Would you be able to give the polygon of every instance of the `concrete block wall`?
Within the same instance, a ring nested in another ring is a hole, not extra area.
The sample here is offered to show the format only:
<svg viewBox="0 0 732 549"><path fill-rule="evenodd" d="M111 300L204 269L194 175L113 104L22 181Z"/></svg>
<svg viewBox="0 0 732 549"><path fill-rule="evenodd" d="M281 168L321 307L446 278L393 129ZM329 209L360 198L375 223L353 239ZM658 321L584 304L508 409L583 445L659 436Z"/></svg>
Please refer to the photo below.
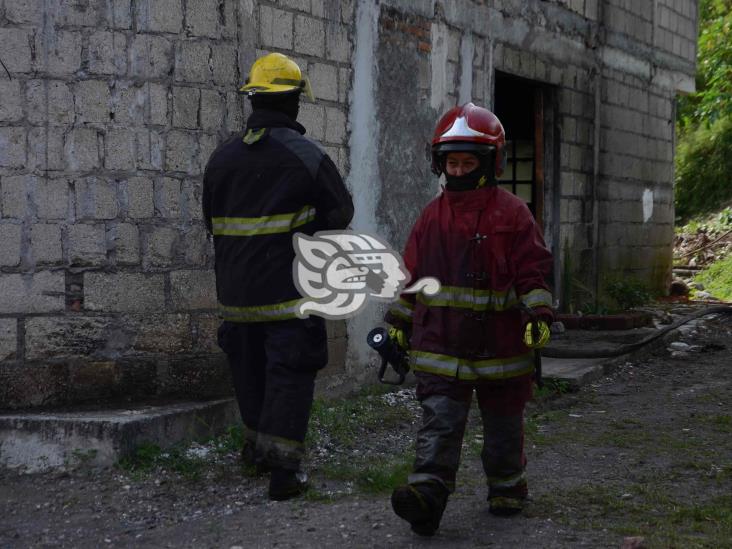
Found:
<svg viewBox="0 0 732 549"><path fill-rule="evenodd" d="M423 206L439 191L439 183L429 171L429 144L436 120L452 105L470 100L492 106L496 70L530 79L548 89L558 141L545 207L557 207L546 228L558 256L567 245L576 277L591 286L599 271L661 280L669 271L672 227L673 103L676 92L693 89L697 3L678 0L633 3L626 0L471 1L373 0L108 0L72 3L59 0L4 0L0 2L0 55L11 76L0 74L0 368L0 407L38 405L109 396L131 397L187 390L198 395L227 391L226 370L216 346L216 318L211 246L200 219L201 172L211 151L229 133L241 129L248 107L235 92L254 58L275 50L293 56L310 77L317 102L301 104L300 121L324 146L348 180L357 208L354 228L377 232L399 248ZM330 324L331 362L321 379L322 390L336 391L363 380L372 357L362 339L381 316L377 309L345 323Z"/></svg>

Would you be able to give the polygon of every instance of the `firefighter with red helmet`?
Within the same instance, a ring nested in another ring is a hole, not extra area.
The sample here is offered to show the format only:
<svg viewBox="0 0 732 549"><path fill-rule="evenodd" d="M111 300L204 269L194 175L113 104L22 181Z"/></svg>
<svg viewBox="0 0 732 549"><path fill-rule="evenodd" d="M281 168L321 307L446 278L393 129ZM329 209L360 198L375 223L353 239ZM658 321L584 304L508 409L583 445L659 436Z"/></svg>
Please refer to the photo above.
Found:
<svg viewBox="0 0 732 549"><path fill-rule="evenodd" d="M523 445L523 411L532 394L533 348L547 343L552 299L547 282L553 259L545 244L540 230L525 202L495 184L506 164L505 132L498 118L488 110L470 103L452 109L439 120L432 143L432 167L435 174L444 174L447 182L441 195L426 206L410 233L403 258L413 280L423 277L437 277L443 286L437 295L403 294L385 316L396 342L409 341L409 353L417 381L417 395L423 410L423 421L417 436L415 465L406 485L396 488L391 496L394 513L407 521L418 535L432 536L437 529L449 495L453 491L472 394L476 393L483 423L484 445L480 456L487 479L489 511L496 515L510 515L521 511L528 492Z"/></svg>

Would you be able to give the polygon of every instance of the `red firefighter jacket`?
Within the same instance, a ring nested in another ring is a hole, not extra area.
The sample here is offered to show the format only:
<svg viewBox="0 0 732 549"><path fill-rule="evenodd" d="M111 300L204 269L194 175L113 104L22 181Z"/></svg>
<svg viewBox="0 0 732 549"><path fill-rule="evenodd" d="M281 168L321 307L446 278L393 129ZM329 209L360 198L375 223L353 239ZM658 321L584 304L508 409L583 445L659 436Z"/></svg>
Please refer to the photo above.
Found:
<svg viewBox="0 0 732 549"><path fill-rule="evenodd" d="M524 325L529 319L519 304L533 308L540 318L550 321L552 297L545 280L551 272L552 257L528 208L521 200L501 188L495 186L471 191L445 191L425 208L413 227L404 252L404 260L414 282L423 277L436 277L441 283L441 290L437 295L403 294L386 315L387 322L411 331L410 353L413 370L470 380L483 379L504 379L529 374L533 368L533 355L523 342Z"/></svg>

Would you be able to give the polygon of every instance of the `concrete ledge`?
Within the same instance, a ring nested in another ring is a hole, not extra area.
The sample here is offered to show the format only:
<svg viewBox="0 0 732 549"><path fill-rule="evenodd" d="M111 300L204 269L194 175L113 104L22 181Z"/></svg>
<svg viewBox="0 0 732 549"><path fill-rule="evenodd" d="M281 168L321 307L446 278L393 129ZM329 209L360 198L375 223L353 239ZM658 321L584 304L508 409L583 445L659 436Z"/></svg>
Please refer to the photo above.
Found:
<svg viewBox="0 0 732 549"><path fill-rule="evenodd" d="M71 468L82 463L88 466L105 467L132 453L136 447L146 442L153 443L165 448L181 442L215 436L238 421L238 409L234 399L221 399L203 402L187 402L148 406L140 405L104 410L0 414L0 467L15 469L24 472L39 472L47 470Z"/></svg>

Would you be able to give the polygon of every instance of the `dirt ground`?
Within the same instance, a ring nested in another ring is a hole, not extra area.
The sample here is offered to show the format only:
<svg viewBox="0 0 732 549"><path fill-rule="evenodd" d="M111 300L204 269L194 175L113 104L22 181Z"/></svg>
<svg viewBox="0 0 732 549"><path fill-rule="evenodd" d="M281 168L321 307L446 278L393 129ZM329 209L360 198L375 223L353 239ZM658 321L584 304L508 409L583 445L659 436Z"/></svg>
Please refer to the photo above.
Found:
<svg viewBox="0 0 732 549"><path fill-rule="evenodd" d="M673 353L665 349L639 363L631 360L612 375L575 393L543 396L527 410L527 449L531 501L523 515L506 519L492 517L487 511L486 490L479 461L480 435L478 416L471 417L456 493L451 497L439 533L431 540L417 537L391 512L387 493L408 469L419 412L408 390L388 395L374 394L347 402L319 404L308 465L315 488L303 500L275 503L266 501L266 480L241 471L235 451L217 453L215 459L202 459L192 475L183 461L144 470L120 467L103 471L89 471L82 466L73 472L22 476L0 472L0 547L541 547L620 547L626 536L643 536L647 547L732 547L732 320L728 317L704 322L686 333L683 340L692 346ZM355 430L342 420L350 415L360 427ZM394 477L378 480L379 471L389 469ZM205 446L190 451L211 454Z"/></svg>

